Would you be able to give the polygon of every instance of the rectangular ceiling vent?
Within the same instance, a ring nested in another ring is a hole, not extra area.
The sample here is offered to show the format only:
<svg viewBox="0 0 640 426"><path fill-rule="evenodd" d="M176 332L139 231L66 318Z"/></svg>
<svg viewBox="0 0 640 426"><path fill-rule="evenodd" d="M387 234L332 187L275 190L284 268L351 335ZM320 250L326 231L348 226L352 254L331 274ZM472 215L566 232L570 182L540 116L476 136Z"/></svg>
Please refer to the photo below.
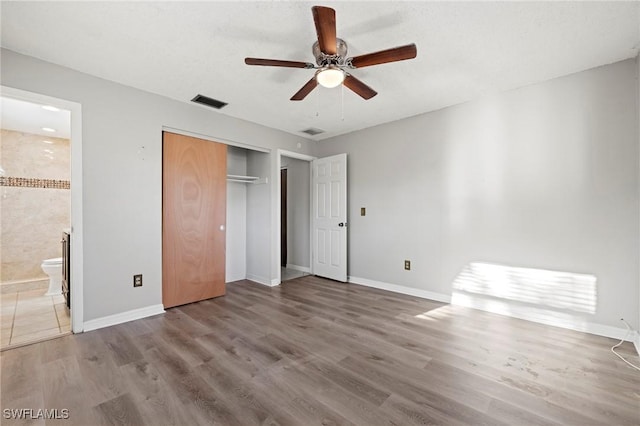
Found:
<svg viewBox="0 0 640 426"><path fill-rule="evenodd" d="M216 109L220 109L229 104L200 94L198 94L190 101L202 104Z"/></svg>
<svg viewBox="0 0 640 426"><path fill-rule="evenodd" d="M309 128L304 130L300 131L302 132L312 136L323 133L326 131L320 129L314 128Z"/></svg>

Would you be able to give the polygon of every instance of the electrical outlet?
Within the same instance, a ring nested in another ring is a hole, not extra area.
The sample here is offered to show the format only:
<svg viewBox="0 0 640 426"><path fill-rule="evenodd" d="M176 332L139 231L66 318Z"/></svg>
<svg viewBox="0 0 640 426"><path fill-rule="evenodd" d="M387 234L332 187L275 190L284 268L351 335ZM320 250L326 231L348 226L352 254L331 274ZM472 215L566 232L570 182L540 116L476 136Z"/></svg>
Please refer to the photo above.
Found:
<svg viewBox="0 0 640 426"><path fill-rule="evenodd" d="M361 216L365 216L366 214L366 209L365 207L361 207L360 212Z"/></svg>
<svg viewBox="0 0 640 426"><path fill-rule="evenodd" d="M405 260L404 263L404 269L406 270L410 270L411 268L411 264L410 260Z"/></svg>
<svg viewBox="0 0 640 426"><path fill-rule="evenodd" d="M143 285L142 280L142 274L138 274L133 276L133 286L136 287L140 287Z"/></svg>

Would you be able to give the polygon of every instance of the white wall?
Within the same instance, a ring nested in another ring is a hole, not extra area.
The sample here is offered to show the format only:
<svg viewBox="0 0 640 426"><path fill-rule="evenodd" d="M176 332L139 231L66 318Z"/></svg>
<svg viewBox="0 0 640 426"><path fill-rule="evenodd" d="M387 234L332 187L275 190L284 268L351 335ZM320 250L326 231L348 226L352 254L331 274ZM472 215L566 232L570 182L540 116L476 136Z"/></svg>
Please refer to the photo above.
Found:
<svg viewBox="0 0 640 426"><path fill-rule="evenodd" d="M95 77L3 49L1 53L1 77L2 85L82 103L83 159L84 279L84 321L161 304L161 242L162 154L161 133L164 126L189 131L224 141L233 141L274 150L280 148L298 152L309 153L309 143L306 139L227 116L211 109L173 100ZM132 288L132 276L139 273L144 274L144 287ZM270 262L270 251L259 253Z"/></svg>
<svg viewBox="0 0 640 426"><path fill-rule="evenodd" d="M349 275L451 296L453 279L471 262L482 261L511 266L590 274L597 276L597 311L582 317L586 322L617 328L623 316L638 327L639 293L638 279L639 239L639 151L637 94L635 83L637 68L631 59L483 99L318 142L314 153L319 157L345 152L349 154ZM412 260L412 271L403 271L403 259ZM360 207L367 207L367 216L359 216Z"/></svg>
<svg viewBox="0 0 640 426"><path fill-rule="evenodd" d="M299 267L310 268L310 162L283 156L281 160L281 167L287 167L287 264Z"/></svg>
<svg viewBox="0 0 640 426"><path fill-rule="evenodd" d="M226 267L225 271L226 277L226 282L231 282L244 279L246 278L246 225L247 227L246 210L247 184L243 183L227 181L227 203L226 232ZM227 174L246 176L247 162L247 149L229 146L227 152Z"/></svg>

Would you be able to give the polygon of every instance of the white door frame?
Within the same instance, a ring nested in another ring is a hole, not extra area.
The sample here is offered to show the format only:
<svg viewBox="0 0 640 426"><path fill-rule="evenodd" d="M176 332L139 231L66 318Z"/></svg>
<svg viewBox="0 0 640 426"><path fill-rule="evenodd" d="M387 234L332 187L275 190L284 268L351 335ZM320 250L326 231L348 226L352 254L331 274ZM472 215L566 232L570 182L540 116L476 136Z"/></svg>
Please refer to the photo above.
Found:
<svg viewBox="0 0 640 426"><path fill-rule="evenodd" d="M71 134L70 139L71 161L71 179L70 183L71 203L70 225L71 229L71 280L70 284L71 292L71 328L73 333L79 333L84 331L83 294L83 228L82 205L82 123L81 104L79 103L6 86L0 86L0 96L38 104L54 106L71 112Z"/></svg>
<svg viewBox="0 0 640 426"><path fill-rule="evenodd" d="M281 281L280 255L281 251L281 224L280 220L281 210L281 181L280 172L283 156L309 162L310 170L309 169L310 177L309 194L311 194L312 186L311 176L312 172L311 167L311 161L317 159L316 157L292 151L278 149L276 153L276 171L275 188L276 200L273 204L274 208L274 219L271 223L275 225L275 231L273 235L278 236L274 239L273 249L272 253L276 254L277 261L277 265L274 285L279 285ZM311 274L313 274L313 266L312 257L313 255L312 230L310 225L309 234L309 262L311 270ZM310 213L312 198L310 195Z"/></svg>

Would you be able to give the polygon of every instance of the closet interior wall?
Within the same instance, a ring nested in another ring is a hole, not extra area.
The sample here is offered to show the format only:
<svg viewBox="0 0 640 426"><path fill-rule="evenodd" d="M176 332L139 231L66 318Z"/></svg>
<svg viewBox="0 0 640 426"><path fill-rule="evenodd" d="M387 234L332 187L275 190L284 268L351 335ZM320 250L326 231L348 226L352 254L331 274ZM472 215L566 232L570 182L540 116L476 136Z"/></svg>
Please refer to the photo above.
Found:
<svg viewBox="0 0 640 426"><path fill-rule="evenodd" d="M266 183L265 178L269 176L270 157L268 153L228 145L227 156L227 175L258 177L256 182L246 182L227 181L227 223L226 246L226 283L246 279L250 279L270 286L270 185Z"/></svg>

